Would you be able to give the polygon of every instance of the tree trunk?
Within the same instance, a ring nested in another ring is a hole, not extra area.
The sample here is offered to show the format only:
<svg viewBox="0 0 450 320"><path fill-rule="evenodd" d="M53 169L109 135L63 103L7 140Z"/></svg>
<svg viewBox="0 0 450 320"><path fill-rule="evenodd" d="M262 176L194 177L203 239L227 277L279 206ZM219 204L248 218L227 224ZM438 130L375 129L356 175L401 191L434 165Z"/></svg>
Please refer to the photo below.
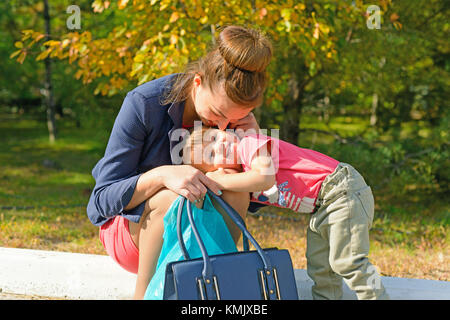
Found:
<svg viewBox="0 0 450 320"><path fill-rule="evenodd" d="M56 131L55 112L55 108L53 96L51 77L52 74L51 69L51 60L48 56L45 61L45 80L43 93L45 100L46 109L47 117L47 125L49 133L49 139L50 143L55 142L57 135ZM48 0L44 0L44 14L46 37L46 41L49 41L51 37L50 20Z"/></svg>
<svg viewBox="0 0 450 320"><path fill-rule="evenodd" d="M378 104L378 95L377 93L373 93L372 100L372 104L370 120L370 124L371 126L375 126L377 122L377 115L376 115Z"/></svg>
<svg viewBox="0 0 450 320"><path fill-rule="evenodd" d="M280 129L281 139L298 146L299 140L299 131L301 108L301 104L293 102L283 106L284 112L284 116L282 125Z"/></svg>
<svg viewBox="0 0 450 320"><path fill-rule="evenodd" d="M284 114L283 121L282 125L280 129L281 139L291 143L298 146L299 140L299 132L300 119L302 108L302 98L303 86L300 86L294 73L289 81L289 97L283 106Z"/></svg>
<svg viewBox="0 0 450 320"><path fill-rule="evenodd" d="M323 119L324 123L328 125L330 120L330 99L327 94L324 99L323 117Z"/></svg>

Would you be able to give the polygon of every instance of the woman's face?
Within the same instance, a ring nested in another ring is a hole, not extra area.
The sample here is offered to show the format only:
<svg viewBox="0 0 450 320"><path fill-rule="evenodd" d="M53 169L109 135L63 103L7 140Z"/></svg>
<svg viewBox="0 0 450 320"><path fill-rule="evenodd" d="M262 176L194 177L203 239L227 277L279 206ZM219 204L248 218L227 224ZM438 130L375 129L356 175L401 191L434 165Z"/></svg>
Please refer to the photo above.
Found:
<svg viewBox="0 0 450 320"><path fill-rule="evenodd" d="M222 85L214 91L214 93L209 90L206 85L202 85L200 76L196 75L194 79L194 84L192 92L195 110L198 116L204 125L212 127L217 126L219 130L225 130L228 124L243 118L247 116L255 107L246 107L238 105L228 98Z"/></svg>

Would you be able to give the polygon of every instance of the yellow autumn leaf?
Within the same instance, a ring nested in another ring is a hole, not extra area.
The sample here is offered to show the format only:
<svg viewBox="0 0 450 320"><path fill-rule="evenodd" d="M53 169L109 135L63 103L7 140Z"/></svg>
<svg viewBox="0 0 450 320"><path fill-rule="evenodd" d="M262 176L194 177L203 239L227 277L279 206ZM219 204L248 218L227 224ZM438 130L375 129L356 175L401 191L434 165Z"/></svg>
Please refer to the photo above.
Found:
<svg viewBox="0 0 450 320"><path fill-rule="evenodd" d="M259 19L262 20L267 14L267 9L265 8L261 8L259 12Z"/></svg>
<svg viewBox="0 0 450 320"><path fill-rule="evenodd" d="M34 40L36 42L37 42L46 36L44 34L40 34L36 36Z"/></svg>
<svg viewBox="0 0 450 320"><path fill-rule="evenodd" d="M173 34L172 34L170 38L170 43L172 44L176 44L178 40L178 36Z"/></svg>
<svg viewBox="0 0 450 320"><path fill-rule="evenodd" d="M70 43L70 40L68 39L64 39L62 42L62 46L63 48L67 47Z"/></svg>
<svg viewBox="0 0 450 320"><path fill-rule="evenodd" d="M60 41L54 40L48 40L50 41L46 41L46 42L42 44L45 46L58 46L60 45Z"/></svg>
<svg viewBox="0 0 450 320"><path fill-rule="evenodd" d="M393 22L399 19L399 15L397 13L393 13L392 15L391 13L390 20L392 22Z"/></svg>
<svg viewBox="0 0 450 320"><path fill-rule="evenodd" d="M319 28L322 33L327 34L330 32L330 28L327 26L323 24L320 24Z"/></svg>
<svg viewBox="0 0 450 320"><path fill-rule="evenodd" d="M319 25L317 22L315 25L314 33L313 31L313 36L315 39L319 39Z"/></svg>
<svg viewBox="0 0 450 320"><path fill-rule="evenodd" d="M15 47L20 49L23 48L23 43L20 41L18 41L14 43Z"/></svg>
<svg viewBox="0 0 450 320"><path fill-rule="evenodd" d="M21 53L21 50L16 50L18 51L13 52L10 56L11 59L15 57L16 56Z"/></svg>
<svg viewBox="0 0 450 320"><path fill-rule="evenodd" d="M398 30L402 29L402 24L400 22L396 21L394 21L393 24L396 30Z"/></svg>
<svg viewBox="0 0 450 320"><path fill-rule="evenodd" d="M38 61L43 60L47 58L51 50L48 49L42 52L36 57L36 61Z"/></svg>
<svg viewBox="0 0 450 320"><path fill-rule="evenodd" d="M169 5L169 3L162 3L160 7L160 11L162 11L166 9Z"/></svg>
<svg viewBox="0 0 450 320"><path fill-rule="evenodd" d="M178 12L174 11L176 12L173 12L170 18L169 22L172 23L178 20L179 16Z"/></svg>
<svg viewBox="0 0 450 320"><path fill-rule="evenodd" d="M26 56L26 52L22 51L17 59L17 61L21 64L23 64L24 61Z"/></svg>
<svg viewBox="0 0 450 320"><path fill-rule="evenodd" d="M92 3L91 7L92 7L94 12L99 13L101 13L104 9L103 4L101 0L96 0Z"/></svg>
<svg viewBox="0 0 450 320"><path fill-rule="evenodd" d="M102 87L101 91L101 94L104 95L106 95L108 93L110 86L107 84L106 84Z"/></svg>
<svg viewBox="0 0 450 320"><path fill-rule="evenodd" d="M77 80L80 79L81 75L82 77L83 71L84 70L79 69L81 70L79 70L75 73L75 77Z"/></svg>
<svg viewBox="0 0 450 320"><path fill-rule="evenodd" d="M31 34L35 31L31 29L25 29L27 30L22 30L22 33L25 35L30 35L31 37Z"/></svg>
<svg viewBox="0 0 450 320"><path fill-rule="evenodd" d="M118 3L118 8L120 9L124 9L127 5L129 1L130 0L119 0Z"/></svg>

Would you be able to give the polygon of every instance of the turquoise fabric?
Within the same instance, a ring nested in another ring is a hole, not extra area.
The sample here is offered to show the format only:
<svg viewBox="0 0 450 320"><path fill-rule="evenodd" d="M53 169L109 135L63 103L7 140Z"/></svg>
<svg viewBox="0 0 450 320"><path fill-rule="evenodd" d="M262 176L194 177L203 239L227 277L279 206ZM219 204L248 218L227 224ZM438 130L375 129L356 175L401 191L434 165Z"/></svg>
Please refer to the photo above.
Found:
<svg viewBox="0 0 450 320"><path fill-rule="evenodd" d="M203 241L209 255L236 252L237 248L220 213L213 207L210 197L206 193L203 208L199 209L194 205L192 205L194 221ZM178 241L176 228L177 220L177 213L182 197L180 196L174 202L169 209L164 218L164 225L163 244L160 256L157 263L157 267L155 273L148 286L144 298L146 300L162 300L163 296L166 265L170 262L184 260ZM191 228L187 214L187 205L188 201L186 200L183 207L182 232L187 251L192 259L201 257L201 252Z"/></svg>

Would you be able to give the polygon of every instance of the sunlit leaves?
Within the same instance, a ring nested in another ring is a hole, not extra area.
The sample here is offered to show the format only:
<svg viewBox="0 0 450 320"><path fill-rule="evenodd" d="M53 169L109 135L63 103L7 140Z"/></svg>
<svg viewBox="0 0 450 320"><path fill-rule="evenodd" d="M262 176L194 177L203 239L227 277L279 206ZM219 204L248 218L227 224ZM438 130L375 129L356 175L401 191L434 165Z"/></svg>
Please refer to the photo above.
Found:
<svg viewBox="0 0 450 320"><path fill-rule="evenodd" d="M92 11L99 14L106 10L120 10L130 17L131 23L124 22L118 25L105 37L99 38L90 30L67 33L44 43L40 43L42 49L35 58L39 60L50 58L66 59L71 63L77 62L79 69L74 76L87 84L98 78L101 82L95 93L112 94L124 84L116 79L125 79L139 84L172 72L179 72L188 61L196 60L205 54L213 37L218 35L214 30L221 26L233 24L254 26L267 34L275 44L274 58L272 64L283 64L292 59L296 60L295 65L301 65L308 70L308 76L314 76L321 68L324 61L336 58L336 46L338 39L334 34L334 12L340 10L351 12L360 10L363 6L343 4L331 4L309 6L292 0L276 1L278 2L236 0L224 2L217 0L187 0L183 1L167 0L153 1L143 0L121 0L117 1L95 0L92 4ZM22 40L15 46L20 50L10 54L20 62L24 60L28 50L45 36L32 30L24 30ZM275 98L283 99L278 94Z"/></svg>

